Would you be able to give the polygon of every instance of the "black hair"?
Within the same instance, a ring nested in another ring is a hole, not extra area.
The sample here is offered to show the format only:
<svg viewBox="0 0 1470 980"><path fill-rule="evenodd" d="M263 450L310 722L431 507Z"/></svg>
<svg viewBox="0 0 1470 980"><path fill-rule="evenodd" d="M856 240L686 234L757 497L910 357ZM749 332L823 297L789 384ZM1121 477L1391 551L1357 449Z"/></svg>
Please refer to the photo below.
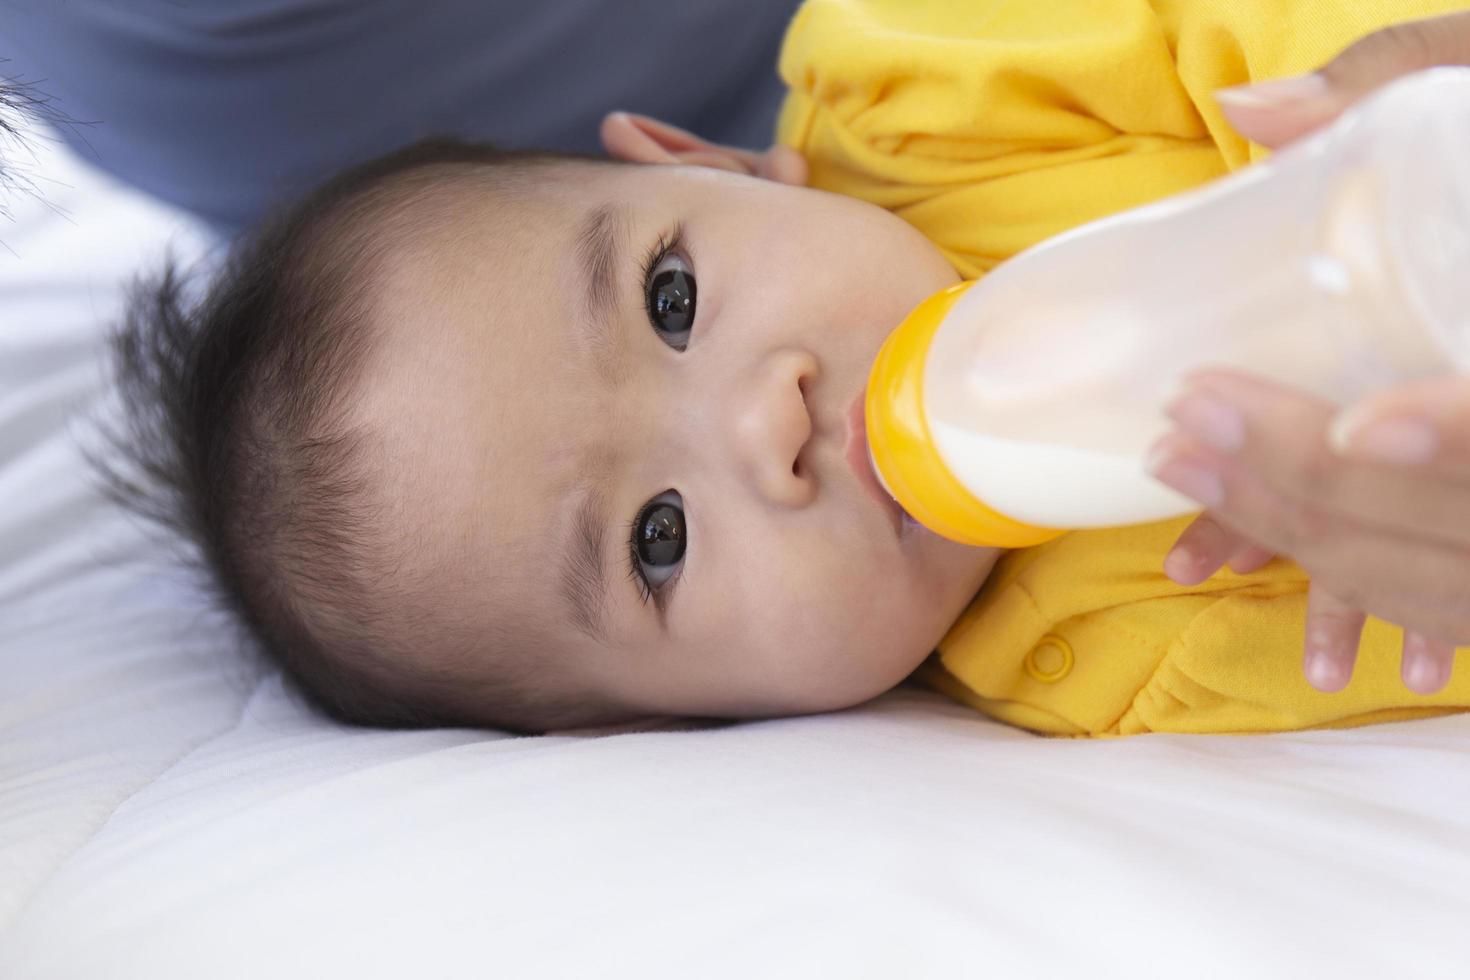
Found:
<svg viewBox="0 0 1470 980"><path fill-rule="evenodd" d="M390 728L480 724L528 732L598 720L579 699L548 691L528 658L508 649L517 642L511 631L440 638L479 660L503 661L492 685L469 696L463 678L402 655L403 621L388 629L383 620L384 596L412 597L413 583L401 580L398 557L383 546L384 516L369 491L375 462L368 435L348 424L344 406L362 371L374 339L366 287L394 239L392 228L420 219L424 193L454 177L516 178L553 163L593 159L434 139L348 169L266 223L236 246L200 302L188 302L186 282L173 266L136 286L124 321L114 337L115 370L127 420L108 440L126 465L101 464L109 494L187 540L215 599L315 705L341 722ZM411 626L421 626L426 612L405 613Z"/></svg>
<svg viewBox="0 0 1470 980"><path fill-rule="evenodd" d="M64 112L54 99L36 86L19 77L0 74L0 219L12 216L8 199L13 195L40 197L40 191L24 162L34 158L34 151L28 144L27 137L31 134L30 123L38 123L57 131L70 131L78 139L85 142L79 129L84 125ZM0 69L7 62L0 58Z"/></svg>

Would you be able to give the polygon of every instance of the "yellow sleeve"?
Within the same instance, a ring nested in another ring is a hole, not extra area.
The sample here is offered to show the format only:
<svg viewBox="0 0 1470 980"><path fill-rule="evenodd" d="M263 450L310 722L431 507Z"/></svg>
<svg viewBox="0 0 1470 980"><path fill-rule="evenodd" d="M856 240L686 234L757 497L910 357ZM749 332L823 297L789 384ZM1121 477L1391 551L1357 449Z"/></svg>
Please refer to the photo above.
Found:
<svg viewBox="0 0 1470 980"><path fill-rule="evenodd" d="M1077 224L1203 183L1264 153L1228 129L1211 95L1216 88L1311 70L1378 26L1464 7L1462 0L1375 0L1371 4L1318 0L807 0L788 32L779 67L790 91L778 125L778 139L807 156L814 186L870 201L898 213L935 241L964 275L974 278L1016 252Z"/></svg>
<svg viewBox="0 0 1470 980"><path fill-rule="evenodd" d="M1405 687L1400 672L1403 630L1371 617L1365 626L1352 679L1341 692L1319 692L1306 681L1302 665L1307 595L1304 590L1294 594L1264 597L1247 594L1223 596L1200 613L1172 643L1167 656L1114 727L1116 735L1153 731L1194 732L1262 732L1347 727L1436 716L1470 710L1470 673L1462 665L1445 688L1433 695L1420 695Z"/></svg>

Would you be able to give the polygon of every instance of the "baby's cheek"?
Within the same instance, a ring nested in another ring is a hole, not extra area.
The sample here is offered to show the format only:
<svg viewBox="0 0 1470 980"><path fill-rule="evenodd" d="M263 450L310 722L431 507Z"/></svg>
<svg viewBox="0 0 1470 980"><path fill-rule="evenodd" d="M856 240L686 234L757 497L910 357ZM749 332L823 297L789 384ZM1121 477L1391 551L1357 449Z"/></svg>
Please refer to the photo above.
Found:
<svg viewBox="0 0 1470 980"><path fill-rule="evenodd" d="M790 574L769 576L760 588L746 594L760 603L737 622L738 633L723 650L734 660L726 665L744 681L756 683L791 710L820 711L840 709L874 698L902 680L928 653L922 628L917 628L911 601L848 565L811 562L800 584Z"/></svg>

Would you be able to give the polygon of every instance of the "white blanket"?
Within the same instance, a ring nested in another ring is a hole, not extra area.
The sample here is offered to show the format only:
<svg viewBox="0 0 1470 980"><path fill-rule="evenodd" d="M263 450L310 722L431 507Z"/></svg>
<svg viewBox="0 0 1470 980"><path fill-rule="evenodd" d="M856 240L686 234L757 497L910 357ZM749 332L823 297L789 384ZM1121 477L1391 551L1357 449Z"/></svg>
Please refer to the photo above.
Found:
<svg viewBox="0 0 1470 980"><path fill-rule="evenodd" d="M165 242L187 258L208 246L197 228L49 150L35 166L60 182L42 185L54 209L15 199L16 221L0 225L0 941L0 976L7 980L502 976L507 977L1470 977L1470 716L1346 731L1255 737L1146 736L1107 742L1051 741L1006 729L926 692L901 691L844 714L726 727L522 739L470 730L394 733L342 729L315 716L238 650L140 528L95 493L78 451L77 408L100 406L99 340L119 309L119 282L159 261Z"/></svg>

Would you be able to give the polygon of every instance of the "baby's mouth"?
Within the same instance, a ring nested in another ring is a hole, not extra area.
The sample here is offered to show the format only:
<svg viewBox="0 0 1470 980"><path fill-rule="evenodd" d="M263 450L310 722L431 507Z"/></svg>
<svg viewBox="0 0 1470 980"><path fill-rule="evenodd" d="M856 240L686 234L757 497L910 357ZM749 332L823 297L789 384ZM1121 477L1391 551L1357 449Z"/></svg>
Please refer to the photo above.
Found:
<svg viewBox="0 0 1470 980"><path fill-rule="evenodd" d="M847 433L845 456L859 483L867 492L889 515L897 536L903 538L919 526L903 509L888 490L876 468L866 434L865 393L861 391L847 412Z"/></svg>
<svg viewBox="0 0 1470 980"><path fill-rule="evenodd" d="M898 510L902 523L900 534L904 535L921 526L903 507L897 500L883 478L882 474L872 453L871 445L867 444L867 452L869 469L876 480L881 490Z"/></svg>

